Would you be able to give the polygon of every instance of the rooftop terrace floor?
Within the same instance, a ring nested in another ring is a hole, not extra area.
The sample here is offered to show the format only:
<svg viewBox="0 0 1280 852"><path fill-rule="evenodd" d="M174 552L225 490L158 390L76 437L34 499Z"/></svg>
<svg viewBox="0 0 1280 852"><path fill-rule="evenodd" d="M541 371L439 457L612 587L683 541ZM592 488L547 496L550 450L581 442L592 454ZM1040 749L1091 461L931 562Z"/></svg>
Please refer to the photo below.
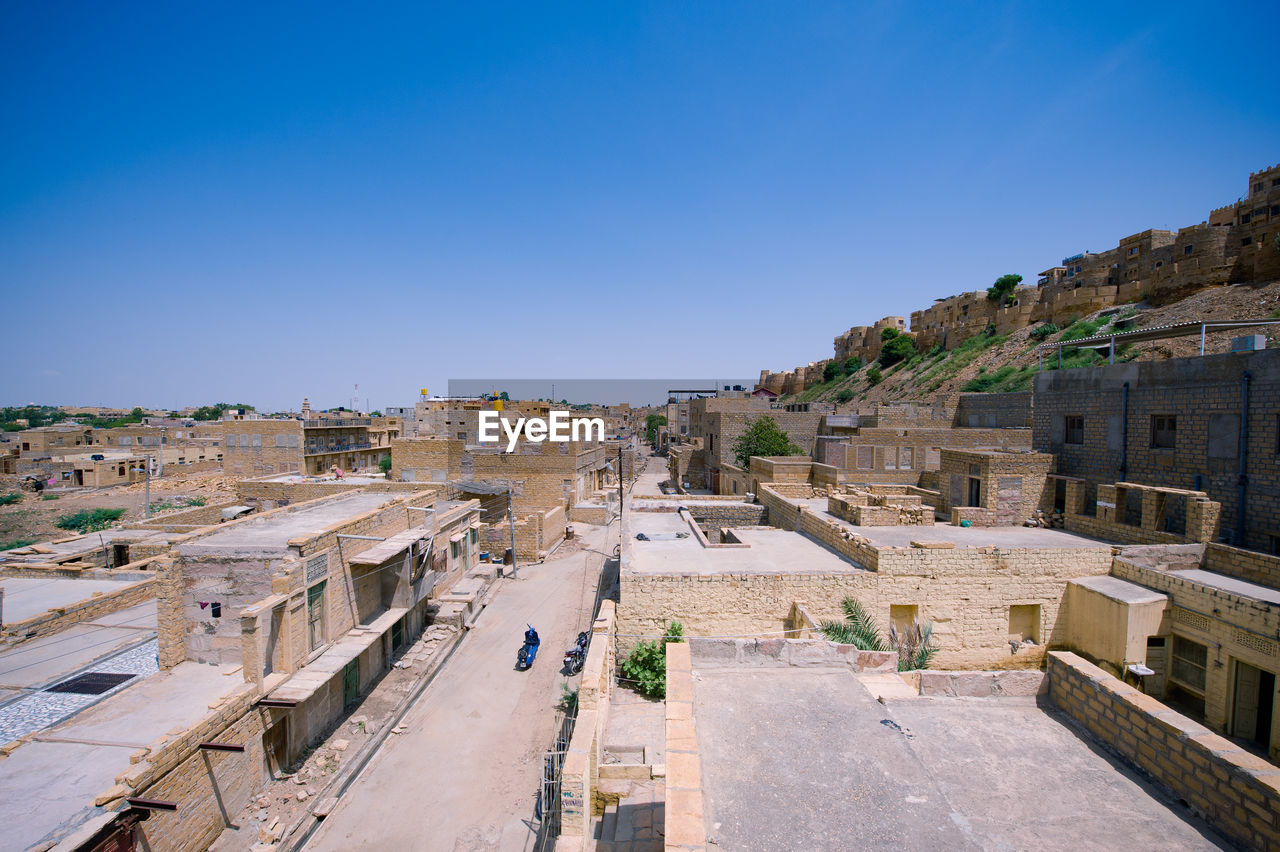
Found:
<svg viewBox="0 0 1280 852"><path fill-rule="evenodd" d="M94 798L114 785L116 776L130 768L130 755L176 726L189 727L209 713L209 702L244 684L238 668L209 666L186 662L169 671L150 676L48 730L0 762L0 825L6 826L0 848L23 850L52 835L61 836L101 811L91 805Z"/></svg>
<svg viewBox="0 0 1280 852"><path fill-rule="evenodd" d="M0 653L0 687L9 690L29 690L59 679L96 660L109 656L154 634L157 626L157 603L153 600L66 628L53 634L29 640Z"/></svg>
<svg viewBox="0 0 1280 852"><path fill-rule="evenodd" d="M1117 762L1031 698L886 698L883 705L847 670L783 669L700 670L695 659L695 717L701 757L707 834L724 850L873 849L1211 849L1232 847L1192 814Z"/></svg>
<svg viewBox="0 0 1280 852"><path fill-rule="evenodd" d="M865 570L851 561L795 532L780 529L734 528L734 534L750 547L703 547L693 535L687 522L678 514L672 513L635 513L630 515L631 534L666 535L683 532L689 534L687 538L646 541L632 540L632 572L642 574L696 574L751 573L768 574L791 573L838 574Z"/></svg>
<svg viewBox="0 0 1280 852"><path fill-rule="evenodd" d="M378 508L403 496L389 493L354 492L330 499L316 505L245 521L182 546L180 550L185 554L211 553L219 551L245 551L272 552L284 550L292 538L317 533L332 525Z"/></svg>
<svg viewBox="0 0 1280 852"><path fill-rule="evenodd" d="M8 578L0 578L0 587L4 588L3 615L6 623L17 622L43 613L54 607L64 607L89 598L96 592L108 593L122 590L131 585L128 581L61 578Z"/></svg>
<svg viewBox="0 0 1280 852"><path fill-rule="evenodd" d="M1170 570L1171 575L1212 588L1272 604L1280 605L1280 590L1238 579L1214 572L1198 569Z"/></svg>

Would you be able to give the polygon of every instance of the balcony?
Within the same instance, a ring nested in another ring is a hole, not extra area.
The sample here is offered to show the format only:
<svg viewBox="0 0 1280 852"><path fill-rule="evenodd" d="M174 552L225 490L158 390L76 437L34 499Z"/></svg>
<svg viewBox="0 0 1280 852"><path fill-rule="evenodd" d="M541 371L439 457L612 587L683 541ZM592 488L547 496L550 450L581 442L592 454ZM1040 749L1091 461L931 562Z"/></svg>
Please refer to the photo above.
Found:
<svg viewBox="0 0 1280 852"><path fill-rule="evenodd" d="M371 444L367 442L362 442L358 443L353 443L337 444L326 447L309 446L305 448L304 455L311 456L319 455L334 454L367 449L371 449Z"/></svg>
<svg viewBox="0 0 1280 852"><path fill-rule="evenodd" d="M364 418L356 417L354 418L313 418L302 421L304 429L321 428L366 427L371 426L371 418L365 417Z"/></svg>

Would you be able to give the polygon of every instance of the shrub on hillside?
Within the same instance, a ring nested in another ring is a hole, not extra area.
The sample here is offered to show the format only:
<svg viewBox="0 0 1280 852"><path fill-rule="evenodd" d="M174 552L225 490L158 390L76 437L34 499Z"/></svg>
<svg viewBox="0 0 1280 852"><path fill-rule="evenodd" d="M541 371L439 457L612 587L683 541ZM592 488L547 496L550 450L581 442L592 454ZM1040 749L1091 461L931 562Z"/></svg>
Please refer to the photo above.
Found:
<svg viewBox="0 0 1280 852"><path fill-rule="evenodd" d="M914 339L906 336L895 336L884 344L877 360L882 368L887 368L916 354L916 347Z"/></svg>
<svg viewBox="0 0 1280 852"><path fill-rule="evenodd" d="M90 510L85 510L59 517L55 524L58 528L83 533L99 531L106 529L121 518L126 510L122 508L98 508Z"/></svg>

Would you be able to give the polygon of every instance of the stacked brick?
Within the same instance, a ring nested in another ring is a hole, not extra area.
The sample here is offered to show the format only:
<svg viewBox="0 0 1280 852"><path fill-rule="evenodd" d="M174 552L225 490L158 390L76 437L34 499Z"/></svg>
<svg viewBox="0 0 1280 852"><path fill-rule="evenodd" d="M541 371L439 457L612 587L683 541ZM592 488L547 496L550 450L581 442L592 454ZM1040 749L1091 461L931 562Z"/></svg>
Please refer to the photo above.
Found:
<svg viewBox="0 0 1280 852"><path fill-rule="evenodd" d="M1275 765L1252 754L1069 652L1052 652L1048 660L1049 696L1055 705L1132 765L1153 777L1227 835L1247 847L1258 849L1274 848L1280 845L1280 791L1275 783Z"/></svg>

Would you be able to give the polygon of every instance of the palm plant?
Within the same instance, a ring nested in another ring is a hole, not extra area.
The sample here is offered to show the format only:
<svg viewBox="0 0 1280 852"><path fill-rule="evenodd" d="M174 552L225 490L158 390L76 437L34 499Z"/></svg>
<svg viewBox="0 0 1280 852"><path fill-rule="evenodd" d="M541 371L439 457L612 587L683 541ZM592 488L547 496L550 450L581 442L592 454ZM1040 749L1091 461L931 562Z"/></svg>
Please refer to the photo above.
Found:
<svg viewBox="0 0 1280 852"><path fill-rule="evenodd" d="M902 631L901 637L895 626L891 625L890 632L890 642L899 654L899 671L910 671L928 668L937 649L932 643L933 622L921 623L915 620Z"/></svg>
<svg viewBox="0 0 1280 852"><path fill-rule="evenodd" d="M847 596L841 603L846 617L844 621L825 621L820 624L820 628L827 639L842 644L854 645L861 650L876 651L886 651L891 649L882 636L872 617L856 599Z"/></svg>
<svg viewBox="0 0 1280 852"><path fill-rule="evenodd" d="M900 633L894 625L890 625L889 638L886 642L870 613L855 598L845 597L841 605L846 617L844 621L822 621L819 628L828 640L842 644L853 645L861 650L874 651L896 651L899 657L898 671L909 671L928 668L937 649L932 640L932 621L922 624L916 619Z"/></svg>

